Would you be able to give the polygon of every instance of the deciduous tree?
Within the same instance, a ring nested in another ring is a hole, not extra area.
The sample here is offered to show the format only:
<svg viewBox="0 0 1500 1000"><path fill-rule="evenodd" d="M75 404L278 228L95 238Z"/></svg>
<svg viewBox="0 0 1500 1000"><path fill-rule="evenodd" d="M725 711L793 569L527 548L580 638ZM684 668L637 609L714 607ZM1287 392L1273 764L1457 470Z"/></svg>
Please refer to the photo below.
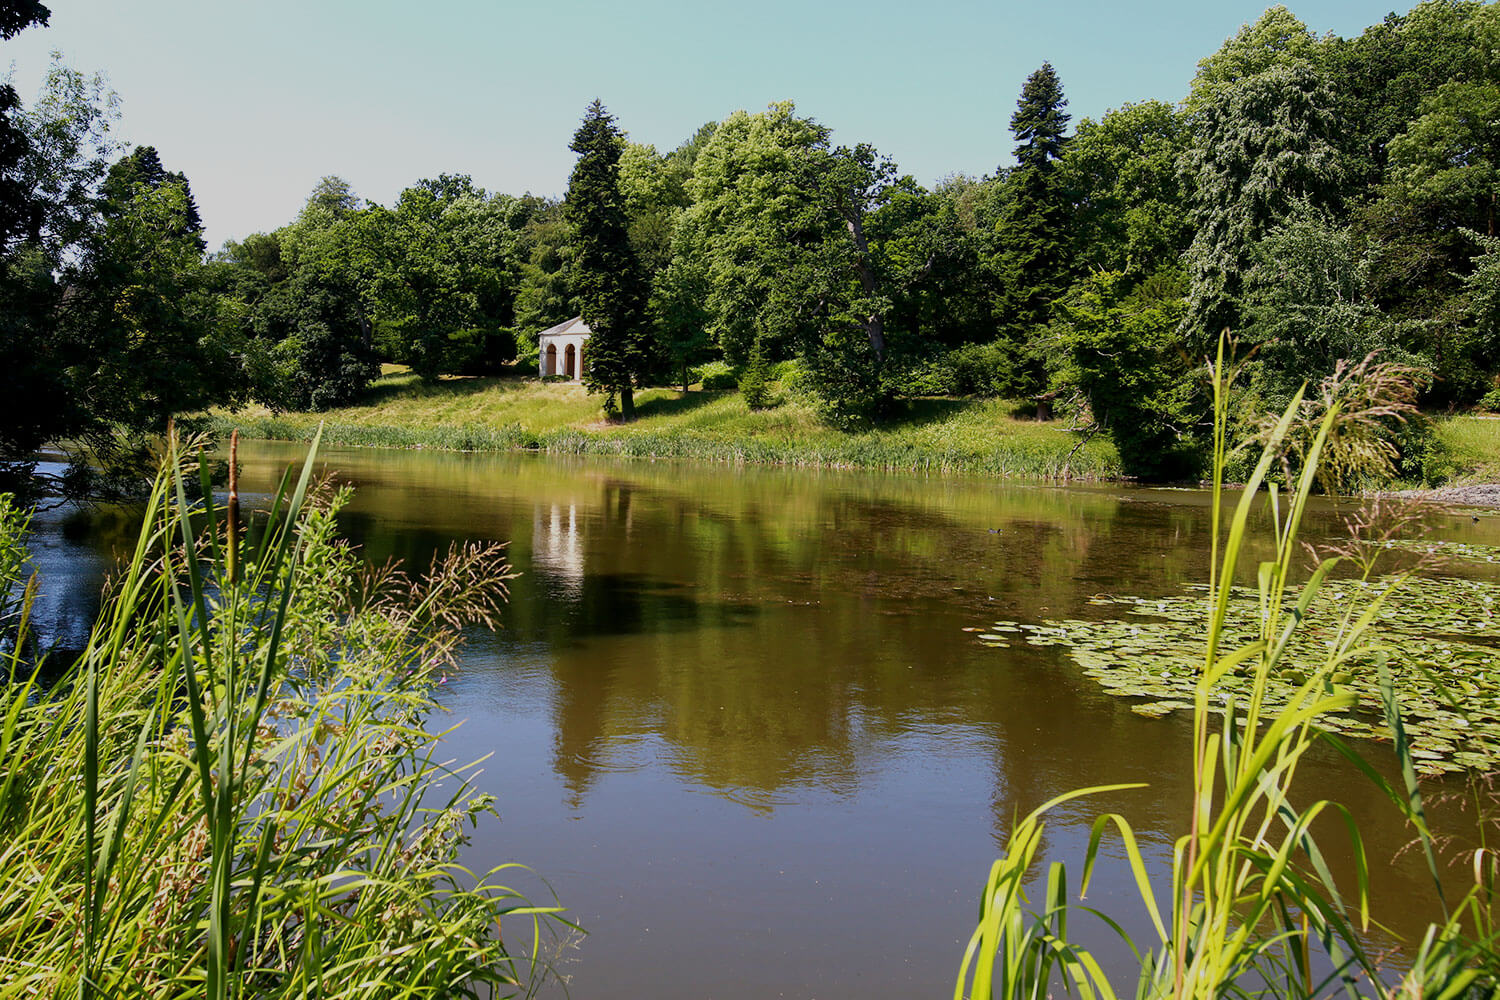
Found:
<svg viewBox="0 0 1500 1000"><path fill-rule="evenodd" d="M1337 216L1344 197L1342 159L1335 141L1338 130L1331 93L1311 63L1294 60L1217 89L1195 115L1193 143L1184 159L1185 185L1192 194L1191 220L1196 233L1186 255L1191 289L1184 330L1190 350L1207 355L1223 329L1240 327L1240 297L1253 246L1296 211Z"/></svg>

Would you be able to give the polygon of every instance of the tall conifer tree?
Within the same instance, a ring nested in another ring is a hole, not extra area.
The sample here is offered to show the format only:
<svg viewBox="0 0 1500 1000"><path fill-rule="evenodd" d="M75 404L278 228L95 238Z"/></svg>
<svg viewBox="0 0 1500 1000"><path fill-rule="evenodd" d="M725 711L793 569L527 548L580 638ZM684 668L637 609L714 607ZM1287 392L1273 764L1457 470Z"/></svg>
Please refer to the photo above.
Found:
<svg viewBox="0 0 1500 1000"><path fill-rule="evenodd" d="M158 152L153 146L137 146L132 153L122 158L112 166L101 187L102 207L105 214L111 216L118 215L134 195L136 185L143 185L155 191L168 183L181 186L184 202L180 221L167 236L191 236L201 254L207 248L202 236L203 224L187 178L183 173L166 171L160 160Z"/></svg>
<svg viewBox="0 0 1500 1000"><path fill-rule="evenodd" d="M650 364L650 340L645 307L648 296L647 282L629 240L628 223L619 183L619 162L624 143L623 135L597 98L590 106L569 147L580 156L572 174L566 201L567 215L574 228L573 277L582 315L593 332L585 349L587 361L582 380L589 391L606 393L605 412L613 413L617 399L621 418L633 419L633 388Z"/></svg>
<svg viewBox="0 0 1500 1000"><path fill-rule="evenodd" d="M1001 320L1019 336L1030 328L1045 322L1052 302L1068 287L1069 216L1064 189L1056 167L1068 138L1065 133L1070 120L1060 80L1050 63L1044 63L1025 83L1010 125L1018 143L1014 150L1018 165L1010 175L1011 195L1007 209L996 227L998 277L1002 285Z"/></svg>

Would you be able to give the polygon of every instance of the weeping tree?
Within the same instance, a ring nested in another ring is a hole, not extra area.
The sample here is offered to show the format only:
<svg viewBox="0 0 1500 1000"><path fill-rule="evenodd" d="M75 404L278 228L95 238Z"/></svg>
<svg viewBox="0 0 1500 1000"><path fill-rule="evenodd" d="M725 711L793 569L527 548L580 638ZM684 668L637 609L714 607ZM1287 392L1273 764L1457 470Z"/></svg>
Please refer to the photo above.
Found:
<svg viewBox="0 0 1500 1000"><path fill-rule="evenodd" d="M1344 169L1336 141L1340 125L1333 110L1333 95L1311 64L1293 61L1221 87L1207 101L1194 120L1194 140L1183 161L1185 183L1194 193L1190 219L1196 234L1185 258L1190 280L1189 303L1183 330L1192 351L1207 355L1222 330L1241 327L1245 274L1250 270L1254 245L1293 216L1332 219L1339 213Z"/></svg>

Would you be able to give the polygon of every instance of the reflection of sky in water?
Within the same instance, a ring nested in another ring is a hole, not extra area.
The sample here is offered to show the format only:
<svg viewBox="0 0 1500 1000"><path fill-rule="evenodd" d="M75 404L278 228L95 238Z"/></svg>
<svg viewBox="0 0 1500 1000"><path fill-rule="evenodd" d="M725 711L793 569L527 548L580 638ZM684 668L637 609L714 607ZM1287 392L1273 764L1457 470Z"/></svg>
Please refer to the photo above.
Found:
<svg viewBox="0 0 1500 1000"><path fill-rule="evenodd" d="M33 568L39 575L39 588L32 612L32 632L44 649L55 647L77 649L83 647L99 603L99 581L108 570L110 560L85 540L71 540L62 527L73 511L64 509L38 513L33 519L34 534L30 546Z"/></svg>
<svg viewBox="0 0 1500 1000"><path fill-rule="evenodd" d="M113 563L112 553L119 550L121 538L102 535L95 527L101 519L99 510L69 504L38 511L32 517L32 534L28 541L32 570L38 574L39 586L31 617L31 631L42 649L79 649L84 645L99 606L101 581ZM39 473L59 476L67 467L61 462L45 461L38 464Z"/></svg>

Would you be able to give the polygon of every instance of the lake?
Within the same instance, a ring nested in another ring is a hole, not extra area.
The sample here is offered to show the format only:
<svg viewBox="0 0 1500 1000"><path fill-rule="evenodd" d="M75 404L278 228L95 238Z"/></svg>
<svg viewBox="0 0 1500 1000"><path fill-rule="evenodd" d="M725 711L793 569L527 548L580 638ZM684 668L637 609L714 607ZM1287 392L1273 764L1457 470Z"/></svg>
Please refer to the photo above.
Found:
<svg viewBox="0 0 1500 1000"><path fill-rule="evenodd" d="M559 458L326 449L321 462L357 490L341 524L369 559L423 565L457 539L506 540L516 570L503 632L473 632L440 697L458 728L446 740L457 761L488 757L477 785L496 796L502 820L477 830L464 858L474 868L519 860L532 868L511 881L542 901L553 891L588 934L581 942L549 942L572 997L738 998L948 995L978 909L978 893L1013 817L1072 787L1110 782L1146 781L1150 788L1070 803L1051 816L1045 855L1080 865L1094 814L1124 812L1159 868L1187 818L1189 718L1145 719L1094 686L1058 648L987 648L972 631L996 621L1103 615L1088 599L1099 593L1170 595L1207 578L1209 499L1203 492ZM1307 796L1342 800L1363 821L1380 918L1407 933L1433 912L1432 891L1413 852L1393 861L1408 836L1374 788L1325 753L1305 766ZM48 585L37 615L48 634L66 639L88 616L108 552L129 538L128 518L103 512L89 519L55 513L38 518L37 559ZM247 504L304 453L300 445L242 445ZM1140 929L1144 918L1123 865L1107 865L1088 901ZM1500 545L1500 518L1437 517L1436 537ZM1325 503L1309 514L1309 535L1337 532L1338 511ZM1128 966L1127 953L1101 932L1096 939L1115 968Z"/></svg>

